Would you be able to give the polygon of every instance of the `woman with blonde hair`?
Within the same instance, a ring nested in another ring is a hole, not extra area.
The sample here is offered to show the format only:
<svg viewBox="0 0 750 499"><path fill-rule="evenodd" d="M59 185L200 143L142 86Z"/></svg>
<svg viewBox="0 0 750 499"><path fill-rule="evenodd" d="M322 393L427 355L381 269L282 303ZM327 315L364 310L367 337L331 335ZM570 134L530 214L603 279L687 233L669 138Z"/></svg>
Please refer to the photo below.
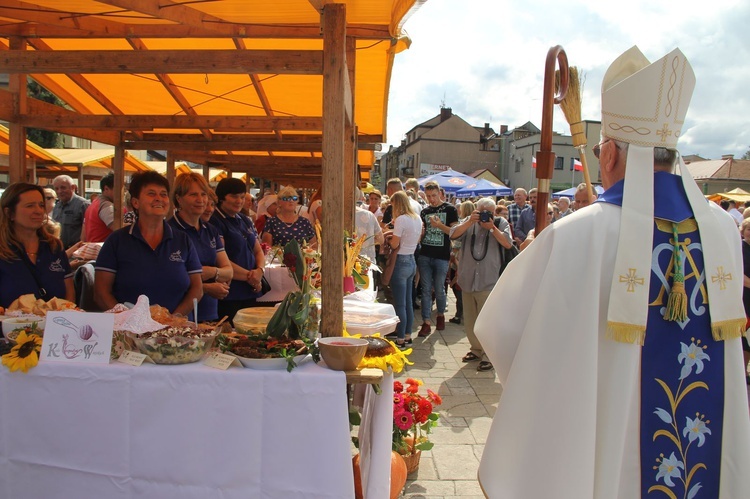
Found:
<svg viewBox="0 0 750 499"><path fill-rule="evenodd" d="M267 219L262 237L262 241L270 246L277 245L283 246L294 238L302 245L306 242L314 247L316 243L315 232L311 223L306 217L300 216L297 212L299 197L295 188L291 186L286 186L277 193L277 200L278 208L275 216Z"/></svg>
<svg viewBox="0 0 750 499"><path fill-rule="evenodd" d="M182 173L176 177L173 188L173 205L175 209L174 216L167 222L174 230L185 232L195 248L202 267L201 277L203 296L198 304L198 322L218 320L218 302L229 294L229 283L232 279L233 271L230 261L226 253L222 237L216 228L201 219L209 202L209 193L213 194L205 178L197 173Z"/></svg>
<svg viewBox="0 0 750 499"><path fill-rule="evenodd" d="M390 282L391 289L393 296L393 305L399 320L396 331L397 337L396 343L399 347L403 348L412 343L411 336L414 319L414 314L412 304L414 283L417 267L414 254L422 232L422 221L418 214L413 211L407 194L403 191L398 191L391 196L390 201L393 212L393 230L384 234L386 238L386 244L389 244L393 251L397 251L397 258Z"/></svg>
<svg viewBox="0 0 750 499"><path fill-rule="evenodd" d="M39 298L46 300L56 297L74 301L75 295L71 268L61 240L48 233L44 227L47 216L44 190L37 185L26 183L16 183L9 185L0 198L0 306L7 307L21 295L32 294Z"/></svg>

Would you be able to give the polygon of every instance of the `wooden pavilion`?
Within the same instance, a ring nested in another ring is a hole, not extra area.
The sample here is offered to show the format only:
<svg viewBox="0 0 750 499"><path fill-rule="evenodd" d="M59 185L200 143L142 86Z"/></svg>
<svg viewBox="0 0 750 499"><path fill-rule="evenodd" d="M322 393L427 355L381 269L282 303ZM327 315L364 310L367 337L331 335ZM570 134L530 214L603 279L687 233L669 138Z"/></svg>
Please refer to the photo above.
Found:
<svg viewBox="0 0 750 499"><path fill-rule="evenodd" d="M0 71L10 75L9 91L0 91L0 118L9 122L9 172L11 181L25 179L25 127L33 127L56 131L114 146L115 192L123 193L125 150L167 150L167 177L172 179L177 159L202 164L207 177L210 168L221 168L299 187L327 186L323 192L323 246L324 264L322 332L326 335L342 334L343 228L353 226L353 190L360 176L358 169L372 165L374 145L385 141L388 91L394 56L411 43L401 30L404 22L425 0L243 0L4 0L0 5ZM27 76L32 78L65 102L62 108L26 96ZM116 210L120 210L121 196L116 196Z"/></svg>

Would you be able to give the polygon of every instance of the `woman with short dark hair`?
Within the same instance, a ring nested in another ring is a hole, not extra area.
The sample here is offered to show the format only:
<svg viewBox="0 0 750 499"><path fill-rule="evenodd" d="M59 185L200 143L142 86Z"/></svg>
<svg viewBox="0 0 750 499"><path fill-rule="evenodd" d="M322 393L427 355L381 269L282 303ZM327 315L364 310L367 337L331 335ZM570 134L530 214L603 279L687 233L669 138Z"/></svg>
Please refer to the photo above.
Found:
<svg viewBox="0 0 750 499"><path fill-rule="evenodd" d="M137 215L137 222L114 232L108 237L98 255L95 267L95 298L99 306L105 310L113 308L117 303L135 303L141 294L148 296L150 303L165 307L172 313L187 316L193 311L193 299L201 299L203 293L201 279L202 268L196 251L185 232L173 230L164 219L170 213L169 184L166 178L155 172L149 171L133 175L130 186L131 203Z"/></svg>
<svg viewBox="0 0 750 499"><path fill-rule="evenodd" d="M218 303L219 317L227 316L231 322L239 309L256 306L256 300L261 294L261 283L264 273L265 257L252 221L241 213L246 193L245 183L239 179L225 178L219 182L216 188L218 203L210 221L222 236L225 249L233 270L233 276L227 296Z"/></svg>

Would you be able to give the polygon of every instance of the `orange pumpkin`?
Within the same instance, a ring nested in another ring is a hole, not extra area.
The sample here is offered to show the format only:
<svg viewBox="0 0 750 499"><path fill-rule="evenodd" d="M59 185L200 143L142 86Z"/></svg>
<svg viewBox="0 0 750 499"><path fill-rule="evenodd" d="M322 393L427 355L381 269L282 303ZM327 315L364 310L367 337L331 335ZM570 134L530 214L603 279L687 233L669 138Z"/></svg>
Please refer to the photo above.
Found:
<svg viewBox="0 0 750 499"><path fill-rule="evenodd" d="M391 458L390 499L397 499L406 483L407 475L407 468L404 460L398 452L392 451ZM361 472L359 464L360 455L356 454L352 459L353 466L355 495L355 499L363 499L363 495L361 479Z"/></svg>

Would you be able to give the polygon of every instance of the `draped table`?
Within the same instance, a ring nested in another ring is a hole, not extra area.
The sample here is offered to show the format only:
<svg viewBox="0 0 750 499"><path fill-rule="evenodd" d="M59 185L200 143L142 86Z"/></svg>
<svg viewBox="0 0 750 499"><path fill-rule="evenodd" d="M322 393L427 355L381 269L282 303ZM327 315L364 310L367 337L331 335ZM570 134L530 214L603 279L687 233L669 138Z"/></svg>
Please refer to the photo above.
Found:
<svg viewBox="0 0 750 499"><path fill-rule="evenodd" d="M350 439L347 412L345 373L332 371L308 362L288 373L284 370L268 371L234 368L222 371L199 364L133 367L118 363L88 366L41 363L26 374L0 369L0 499L111 498L196 498L353 498Z"/></svg>

